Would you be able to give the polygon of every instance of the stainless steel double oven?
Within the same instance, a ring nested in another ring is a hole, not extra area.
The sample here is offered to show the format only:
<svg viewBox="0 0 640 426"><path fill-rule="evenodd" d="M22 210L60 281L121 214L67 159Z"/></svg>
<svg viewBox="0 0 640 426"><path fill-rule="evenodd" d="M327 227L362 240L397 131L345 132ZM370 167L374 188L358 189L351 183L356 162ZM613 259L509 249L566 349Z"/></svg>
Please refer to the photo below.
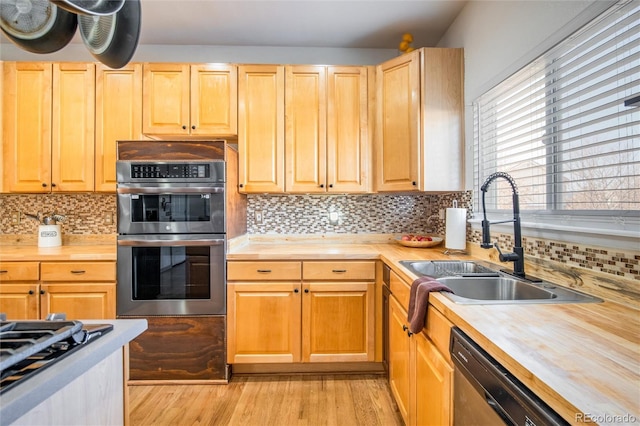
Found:
<svg viewBox="0 0 640 426"><path fill-rule="evenodd" d="M226 237L225 204L225 164L223 160L118 160L117 167L118 246L117 251L117 316L222 315L226 313L226 282L225 259Z"/></svg>

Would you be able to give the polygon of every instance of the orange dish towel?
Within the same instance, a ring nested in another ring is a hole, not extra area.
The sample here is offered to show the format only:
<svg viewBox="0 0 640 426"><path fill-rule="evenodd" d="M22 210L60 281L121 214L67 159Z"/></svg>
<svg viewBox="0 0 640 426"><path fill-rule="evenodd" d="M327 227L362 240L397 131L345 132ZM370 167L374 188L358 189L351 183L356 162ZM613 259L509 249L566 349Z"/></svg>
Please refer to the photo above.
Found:
<svg viewBox="0 0 640 426"><path fill-rule="evenodd" d="M427 276L423 276L414 280L411 287L408 312L409 330L413 333L417 333L421 331L426 324L429 293L433 291L435 292L444 291L454 293L451 289L432 278Z"/></svg>

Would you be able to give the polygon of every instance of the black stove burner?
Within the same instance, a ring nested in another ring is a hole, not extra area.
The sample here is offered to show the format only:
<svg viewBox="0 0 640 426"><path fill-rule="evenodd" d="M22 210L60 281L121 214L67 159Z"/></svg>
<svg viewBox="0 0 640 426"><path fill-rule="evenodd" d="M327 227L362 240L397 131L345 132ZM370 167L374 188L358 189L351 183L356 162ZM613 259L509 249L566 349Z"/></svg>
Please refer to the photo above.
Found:
<svg viewBox="0 0 640 426"><path fill-rule="evenodd" d="M0 322L0 374L0 395L58 361L80 349L97 338L113 329L112 324L84 325L77 321L66 322L54 321L22 321L20 322Z"/></svg>

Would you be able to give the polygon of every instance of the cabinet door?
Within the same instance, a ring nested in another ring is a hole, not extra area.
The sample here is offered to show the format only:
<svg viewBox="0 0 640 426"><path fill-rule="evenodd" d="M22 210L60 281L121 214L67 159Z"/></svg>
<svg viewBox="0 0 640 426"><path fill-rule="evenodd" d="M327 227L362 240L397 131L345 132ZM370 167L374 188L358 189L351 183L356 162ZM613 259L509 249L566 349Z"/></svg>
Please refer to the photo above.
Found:
<svg viewBox="0 0 640 426"><path fill-rule="evenodd" d="M256 65L254 66L238 66L238 113L239 181L240 191L246 193L284 193L284 104L284 66Z"/></svg>
<svg viewBox="0 0 640 426"><path fill-rule="evenodd" d="M300 330L301 315L300 282L280 282L258 283L233 282L228 284L227 291L227 318L228 360L229 364L242 363L291 363L300 361Z"/></svg>
<svg viewBox="0 0 640 426"><path fill-rule="evenodd" d="M52 86L53 82L52 64L36 62L5 62L3 80L3 143L4 147L3 158L4 192L49 192L51 179Z"/></svg>
<svg viewBox="0 0 640 426"><path fill-rule="evenodd" d="M326 192L326 68L321 66L286 66L286 81L285 124L286 128L285 145L285 161L286 181L285 188L287 192L322 193Z"/></svg>
<svg viewBox="0 0 640 426"><path fill-rule="evenodd" d="M115 192L116 186L116 173L115 166L117 158L117 140L137 140L142 139L142 64L135 64L131 63L120 69L112 69L101 64L96 65L96 130L95 153L95 192Z"/></svg>
<svg viewBox="0 0 640 426"><path fill-rule="evenodd" d="M369 188L369 178L371 169L370 142L368 128L367 67L328 67L327 76L327 192L367 192Z"/></svg>
<svg viewBox="0 0 640 426"><path fill-rule="evenodd" d="M8 320L35 320L40 319L39 304L40 297L39 294L39 287L37 283L13 283L9 284L3 283L0 286L0 312L5 313Z"/></svg>
<svg viewBox="0 0 640 426"><path fill-rule="evenodd" d="M390 297L389 302L389 358L388 362L389 368L389 385L400 412L404 420L405 424L410 424L409 421L411 385L411 339L408 335L406 325L407 314L394 297Z"/></svg>
<svg viewBox="0 0 640 426"><path fill-rule="evenodd" d="M224 65L208 64L206 65L192 65L190 72L191 85L190 132L193 135L237 135L237 67L233 65Z"/></svg>
<svg viewBox="0 0 640 426"><path fill-rule="evenodd" d="M154 64L144 64L143 69L143 133L148 134L181 135L188 135L190 123L190 69L188 64Z"/></svg>
<svg viewBox="0 0 640 426"><path fill-rule="evenodd" d="M415 372L416 392L415 417L417 425L450 425L452 421L452 389L453 369L439 352L434 344L429 341L422 333L414 335L415 345Z"/></svg>
<svg viewBox="0 0 640 426"><path fill-rule="evenodd" d="M419 190L419 168L421 151L419 147L420 123L420 50L413 52L399 56L377 67L377 97L379 107L377 117L376 146L376 191L396 191Z"/></svg>
<svg viewBox="0 0 640 426"><path fill-rule="evenodd" d="M52 166L51 191L74 191L90 192L94 190L94 157L95 135L95 65L91 63L54 63L53 68L53 118L51 148L52 154Z"/></svg>
<svg viewBox="0 0 640 426"><path fill-rule="evenodd" d="M374 302L374 282L346 282L330 283L314 282L312 283L303 283L303 315L302 319L303 329L303 362L328 362L373 361L375 346L374 316L373 312Z"/></svg>
<svg viewBox="0 0 640 426"><path fill-rule="evenodd" d="M83 283L59 284L41 284L41 317L44 318L51 313L65 313L68 320L96 319L115 319L115 297L116 283Z"/></svg>

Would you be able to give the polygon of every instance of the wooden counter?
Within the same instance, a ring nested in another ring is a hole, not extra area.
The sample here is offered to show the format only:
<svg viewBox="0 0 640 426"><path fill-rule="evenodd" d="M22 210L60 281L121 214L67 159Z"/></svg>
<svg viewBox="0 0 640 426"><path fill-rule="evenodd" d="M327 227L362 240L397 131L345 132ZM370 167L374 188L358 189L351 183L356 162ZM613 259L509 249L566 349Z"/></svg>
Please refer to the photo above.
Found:
<svg viewBox="0 0 640 426"><path fill-rule="evenodd" d="M0 239L0 261L66 261L81 260L104 261L116 261L117 243L116 236L106 235L108 236L79 236L75 238L64 237L62 246L56 247L37 247L37 240L31 236L3 236Z"/></svg>
<svg viewBox="0 0 640 426"><path fill-rule="evenodd" d="M584 423L591 419L600 424L628 423L637 425L640 421L640 311L635 307L609 301L594 304L464 305L456 304L442 294L434 293L429 301L453 323L459 327L573 425ZM380 259L389 265L397 274L409 283L417 277L399 264L399 260L475 259L467 255L443 255L444 248L418 249L405 248L392 241L374 241L349 245L343 240L304 243L301 239L275 239L271 242L266 238L247 241L229 250L228 259L238 260L345 259Z"/></svg>

